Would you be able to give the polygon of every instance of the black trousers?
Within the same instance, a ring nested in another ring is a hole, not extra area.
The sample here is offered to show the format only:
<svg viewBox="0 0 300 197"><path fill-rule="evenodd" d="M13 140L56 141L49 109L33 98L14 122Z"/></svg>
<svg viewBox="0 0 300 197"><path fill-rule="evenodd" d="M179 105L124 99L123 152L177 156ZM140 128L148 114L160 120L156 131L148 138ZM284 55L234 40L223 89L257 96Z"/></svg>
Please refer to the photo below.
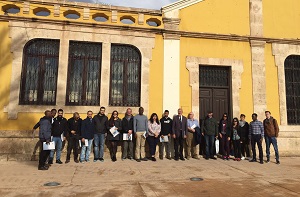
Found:
<svg viewBox="0 0 300 197"><path fill-rule="evenodd" d="M109 140L110 144L110 149L111 159L115 157L116 157L118 142L118 141L111 140L110 142Z"/></svg>
<svg viewBox="0 0 300 197"><path fill-rule="evenodd" d="M237 158L241 158L241 145L240 140L233 140L232 143L233 141L234 151L234 157Z"/></svg>
<svg viewBox="0 0 300 197"><path fill-rule="evenodd" d="M250 152L248 144L249 144L248 141L244 140L242 140L241 147L241 152L242 156L246 157L250 157Z"/></svg>
<svg viewBox="0 0 300 197"><path fill-rule="evenodd" d="M50 154L50 150L43 150L43 141L40 141L40 144L41 148L40 146L39 161L39 167L41 167L45 166L47 159L48 158Z"/></svg>
<svg viewBox="0 0 300 197"><path fill-rule="evenodd" d="M151 157L154 156L155 156L156 148L157 144L159 140L159 137L155 138L154 136L149 136L146 138L149 145L149 150Z"/></svg>
<svg viewBox="0 0 300 197"><path fill-rule="evenodd" d="M78 160L78 151L79 143L79 139L74 137L70 137L68 141L67 154L66 160L70 160L70 156L73 149L74 160Z"/></svg>
<svg viewBox="0 0 300 197"><path fill-rule="evenodd" d="M181 136L176 136L176 137L174 140L175 158L176 159L183 158L183 146L184 138L180 135Z"/></svg>
<svg viewBox="0 0 300 197"><path fill-rule="evenodd" d="M252 135L251 142L253 155L253 159L256 160L256 144L257 144L259 151L259 157L260 161L263 161L263 152L261 139L261 135L260 134L258 135Z"/></svg>

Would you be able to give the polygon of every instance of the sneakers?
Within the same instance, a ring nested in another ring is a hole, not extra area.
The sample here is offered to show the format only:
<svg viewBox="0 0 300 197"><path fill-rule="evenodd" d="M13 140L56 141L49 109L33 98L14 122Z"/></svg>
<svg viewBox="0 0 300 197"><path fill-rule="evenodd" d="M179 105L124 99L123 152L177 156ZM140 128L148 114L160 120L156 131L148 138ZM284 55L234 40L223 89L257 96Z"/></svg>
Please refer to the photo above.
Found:
<svg viewBox="0 0 300 197"><path fill-rule="evenodd" d="M209 158L212 158L210 159L217 160L217 158L213 156Z"/></svg>
<svg viewBox="0 0 300 197"><path fill-rule="evenodd" d="M102 158L98 159L101 161L99 162L104 162L104 159Z"/></svg>
<svg viewBox="0 0 300 197"><path fill-rule="evenodd" d="M242 156L241 160L245 160L247 158L243 157Z"/></svg>
<svg viewBox="0 0 300 197"><path fill-rule="evenodd" d="M58 164L62 164L64 163L60 160L56 160L56 163Z"/></svg>
<svg viewBox="0 0 300 197"><path fill-rule="evenodd" d="M181 156L180 160L184 161L186 160L182 157Z"/></svg>
<svg viewBox="0 0 300 197"><path fill-rule="evenodd" d="M122 157L121 161L122 159L122 161L126 160L126 157Z"/></svg>
<svg viewBox="0 0 300 197"><path fill-rule="evenodd" d="M82 162L82 164L86 162L84 161L80 161L81 164Z"/></svg>

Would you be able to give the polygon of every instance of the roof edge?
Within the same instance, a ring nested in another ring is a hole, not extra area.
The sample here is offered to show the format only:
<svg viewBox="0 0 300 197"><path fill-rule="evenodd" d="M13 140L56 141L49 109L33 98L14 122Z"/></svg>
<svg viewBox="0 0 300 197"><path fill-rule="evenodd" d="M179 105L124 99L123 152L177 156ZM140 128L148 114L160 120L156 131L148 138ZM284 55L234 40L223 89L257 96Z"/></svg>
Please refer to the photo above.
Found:
<svg viewBox="0 0 300 197"><path fill-rule="evenodd" d="M180 0L178 1L177 1L171 4L165 6L161 8L161 9L163 13L168 12L175 10L179 10L195 4L201 2L205 0Z"/></svg>

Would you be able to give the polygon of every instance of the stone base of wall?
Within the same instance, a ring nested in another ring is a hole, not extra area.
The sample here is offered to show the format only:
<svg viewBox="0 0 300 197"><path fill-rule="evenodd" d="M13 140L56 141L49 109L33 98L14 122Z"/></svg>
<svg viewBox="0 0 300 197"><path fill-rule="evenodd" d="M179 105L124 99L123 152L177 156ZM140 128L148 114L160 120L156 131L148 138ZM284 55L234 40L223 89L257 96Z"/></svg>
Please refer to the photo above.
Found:
<svg viewBox="0 0 300 197"><path fill-rule="evenodd" d="M38 160L39 149L38 148L34 151L36 144L38 141L38 135L36 134L35 138L32 138L32 131L0 131L0 161L9 161L32 160L30 159ZM280 137L278 139L278 143L280 154L280 156L300 156L300 137L299 132L291 131L292 132L285 131L280 133ZM120 143L118 147L117 158L121 158L122 143ZM66 143L63 150L62 157L62 161L64 161L66 156L67 143ZM105 147L105 158L109 160L109 151L107 147ZM272 146L271 147L271 156L273 159L274 155ZM148 148L146 143L146 153L149 157ZM263 144L264 155L265 157L265 144ZM158 146L157 148L156 156L158 157ZM93 154L91 154L91 158L93 158ZM73 155L71 155L71 159L73 159Z"/></svg>

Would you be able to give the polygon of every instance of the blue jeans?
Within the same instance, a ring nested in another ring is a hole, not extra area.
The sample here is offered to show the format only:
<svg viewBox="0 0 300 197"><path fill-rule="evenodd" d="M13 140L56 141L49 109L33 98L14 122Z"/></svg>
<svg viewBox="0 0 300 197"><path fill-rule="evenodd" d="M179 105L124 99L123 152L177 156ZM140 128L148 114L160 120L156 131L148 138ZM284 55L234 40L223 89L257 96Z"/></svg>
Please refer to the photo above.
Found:
<svg viewBox="0 0 300 197"><path fill-rule="evenodd" d="M105 138L105 134L97 133L99 134L94 134L94 160L95 160L102 158L103 160L104 152L104 148ZM100 146L100 150L99 152L99 148Z"/></svg>
<svg viewBox="0 0 300 197"><path fill-rule="evenodd" d="M267 159L270 159L270 145L272 144L274 148L275 153L276 161L279 161L279 155L277 141L276 137L271 137L265 136L266 150Z"/></svg>
<svg viewBox="0 0 300 197"><path fill-rule="evenodd" d="M93 139L89 139L88 142L88 146L85 146L82 142L82 146L80 156L80 161L89 161L89 158L90 154L93 141Z"/></svg>
<svg viewBox="0 0 300 197"><path fill-rule="evenodd" d="M62 143L61 137L53 137L52 141L55 143L56 159L56 160L60 160L61 155ZM49 158L50 157L52 160L54 156L54 150L51 150Z"/></svg>
<svg viewBox="0 0 300 197"><path fill-rule="evenodd" d="M206 148L206 155L207 159L209 157L213 157L214 155L214 147L215 149L214 144L215 136L213 135L205 135L204 138L205 136Z"/></svg>

